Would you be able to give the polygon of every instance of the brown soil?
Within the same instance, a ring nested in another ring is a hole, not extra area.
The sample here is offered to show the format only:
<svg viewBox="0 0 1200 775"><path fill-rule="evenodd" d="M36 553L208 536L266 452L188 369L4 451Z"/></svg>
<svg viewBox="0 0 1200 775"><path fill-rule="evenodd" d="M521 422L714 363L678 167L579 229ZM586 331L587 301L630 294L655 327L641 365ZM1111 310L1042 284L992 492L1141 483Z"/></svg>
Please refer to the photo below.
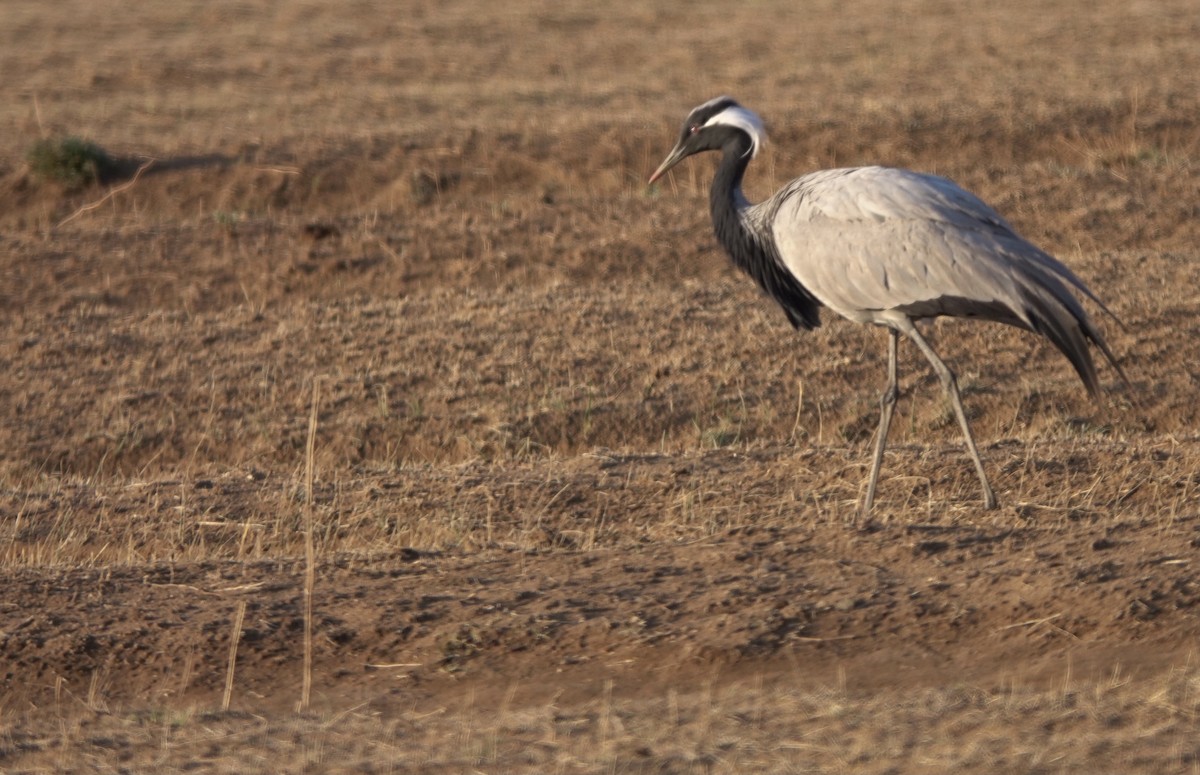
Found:
<svg viewBox="0 0 1200 775"><path fill-rule="evenodd" d="M474 1L412 6L202 3L153 6L133 20L126 6L105 0L6 8L0 49L0 85L0 529L0 772L1200 772L1200 583L1199 218L1200 20L1190 2L1006 3L983 9L923 0L901 10L885 3L644 4L637 9L554 3L511 8ZM999 326L941 320L929 334L956 369L1001 509L981 510L977 482L936 381L910 349L874 521L857 519L884 371L884 335L833 319L801 335L718 253L706 217L710 159L689 160L660 190L644 186L690 106L727 90L764 115L773 141L747 181L755 199L803 170L878 162L937 171L973 189L1082 275L1124 322L1100 321L1132 384L1105 370L1105 405L1091 405L1068 364L1043 340ZM70 191L36 176L23 159L37 137L87 136L121 157L118 171L98 186ZM315 557L310 708L297 712L305 673L305 525L312 518Z"/></svg>

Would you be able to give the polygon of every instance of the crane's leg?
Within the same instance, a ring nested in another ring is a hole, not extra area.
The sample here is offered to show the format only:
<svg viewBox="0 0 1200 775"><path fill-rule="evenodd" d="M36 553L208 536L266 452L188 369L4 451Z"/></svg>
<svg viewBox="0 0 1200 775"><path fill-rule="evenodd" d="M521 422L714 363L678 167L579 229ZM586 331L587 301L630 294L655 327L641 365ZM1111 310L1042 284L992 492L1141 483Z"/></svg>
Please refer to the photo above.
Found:
<svg viewBox="0 0 1200 775"><path fill-rule="evenodd" d="M918 346L934 368L951 400L955 414L962 430L968 450L976 469L982 486L984 505L986 509L994 509L997 505L996 498L987 478L964 412L955 376L911 322L905 318L901 324L901 330Z"/></svg>
<svg viewBox="0 0 1200 775"><path fill-rule="evenodd" d="M868 488L862 508L863 517L868 515L872 509L879 475L894 408L899 395L898 384L898 353L899 331L889 327L888 368L888 380L880 400L881 412Z"/></svg>

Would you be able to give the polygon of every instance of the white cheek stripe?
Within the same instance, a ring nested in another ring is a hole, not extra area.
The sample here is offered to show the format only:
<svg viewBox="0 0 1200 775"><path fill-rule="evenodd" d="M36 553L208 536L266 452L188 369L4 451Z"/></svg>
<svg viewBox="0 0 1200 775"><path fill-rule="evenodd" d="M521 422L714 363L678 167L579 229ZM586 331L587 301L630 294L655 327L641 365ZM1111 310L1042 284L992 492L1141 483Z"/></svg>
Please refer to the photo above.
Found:
<svg viewBox="0 0 1200 775"><path fill-rule="evenodd" d="M758 116L752 112L740 106L732 106L715 115L706 122L704 126L725 125L740 128L748 134L751 140L750 154L752 158L756 156L761 146L765 144L766 138L765 130Z"/></svg>

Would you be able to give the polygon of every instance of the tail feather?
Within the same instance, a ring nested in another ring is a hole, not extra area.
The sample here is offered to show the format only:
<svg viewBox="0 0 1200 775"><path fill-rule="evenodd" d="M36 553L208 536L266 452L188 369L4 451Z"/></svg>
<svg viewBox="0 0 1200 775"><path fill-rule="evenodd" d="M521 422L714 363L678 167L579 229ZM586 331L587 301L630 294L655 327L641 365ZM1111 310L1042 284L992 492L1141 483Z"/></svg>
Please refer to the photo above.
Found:
<svg viewBox="0 0 1200 775"><path fill-rule="evenodd" d="M1045 272L1060 280L1068 283L1098 306L1108 316L1124 329L1125 325L1117 315L1111 311L1099 297L1067 266L1049 254L1035 248L1022 254L1022 258L1036 266L1040 271ZM1107 349L1101 340L1095 340L1102 350ZM1085 314L1084 319L1094 332ZM1107 354L1112 362L1111 354Z"/></svg>
<svg viewBox="0 0 1200 775"><path fill-rule="evenodd" d="M1099 382L1093 360L1077 320L1068 314L1064 307L1040 304L1035 301L1027 311L1035 332L1046 337L1066 356L1073 366L1093 399L1099 399L1100 394Z"/></svg>
<svg viewBox="0 0 1200 775"><path fill-rule="evenodd" d="M1088 340L1096 345L1124 383L1129 384L1126 375L1103 337L1079 302L1055 275L1062 276L1055 265L1027 266L1023 293L1026 315L1033 330L1049 339L1071 363L1093 399L1100 401L1100 385L1088 344ZM1115 317L1078 279L1066 269L1068 281L1097 303L1107 313Z"/></svg>

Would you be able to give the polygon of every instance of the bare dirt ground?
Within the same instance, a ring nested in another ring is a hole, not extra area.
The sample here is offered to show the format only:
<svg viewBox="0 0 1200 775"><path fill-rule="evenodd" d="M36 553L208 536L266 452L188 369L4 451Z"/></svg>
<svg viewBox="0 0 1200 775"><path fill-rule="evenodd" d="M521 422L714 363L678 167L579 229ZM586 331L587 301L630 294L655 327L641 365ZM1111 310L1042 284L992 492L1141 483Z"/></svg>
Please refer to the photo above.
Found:
<svg viewBox="0 0 1200 775"><path fill-rule="evenodd" d="M802 3L485 4L145 3L7 3L0 33L0 245L0 772L1153 772L1200 773L1200 406L1200 46L1194 2ZM706 215L711 159L689 160L658 190L644 186L689 107L728 91L765 116L772 141L746 182L754 199L807 169L873 162L946 174L979 194L1082 275L1125 323L1101 322L1132 383L1104 370L1105 406L1092 406L1066 361L1034 336L992 325L941 321L928 328L959 379L1002 508L987 512L938 384L912 351L903 349L903 392L873 523L856 520L883 379L884 335L825 316L821 330L801 335L718 252ZM37 178L23 159L38 137L86 136L123 159L121 172L100 185L73 191ZM315 556L310 707L298 712L305 672L305 525L311 515Z"/></svg>

